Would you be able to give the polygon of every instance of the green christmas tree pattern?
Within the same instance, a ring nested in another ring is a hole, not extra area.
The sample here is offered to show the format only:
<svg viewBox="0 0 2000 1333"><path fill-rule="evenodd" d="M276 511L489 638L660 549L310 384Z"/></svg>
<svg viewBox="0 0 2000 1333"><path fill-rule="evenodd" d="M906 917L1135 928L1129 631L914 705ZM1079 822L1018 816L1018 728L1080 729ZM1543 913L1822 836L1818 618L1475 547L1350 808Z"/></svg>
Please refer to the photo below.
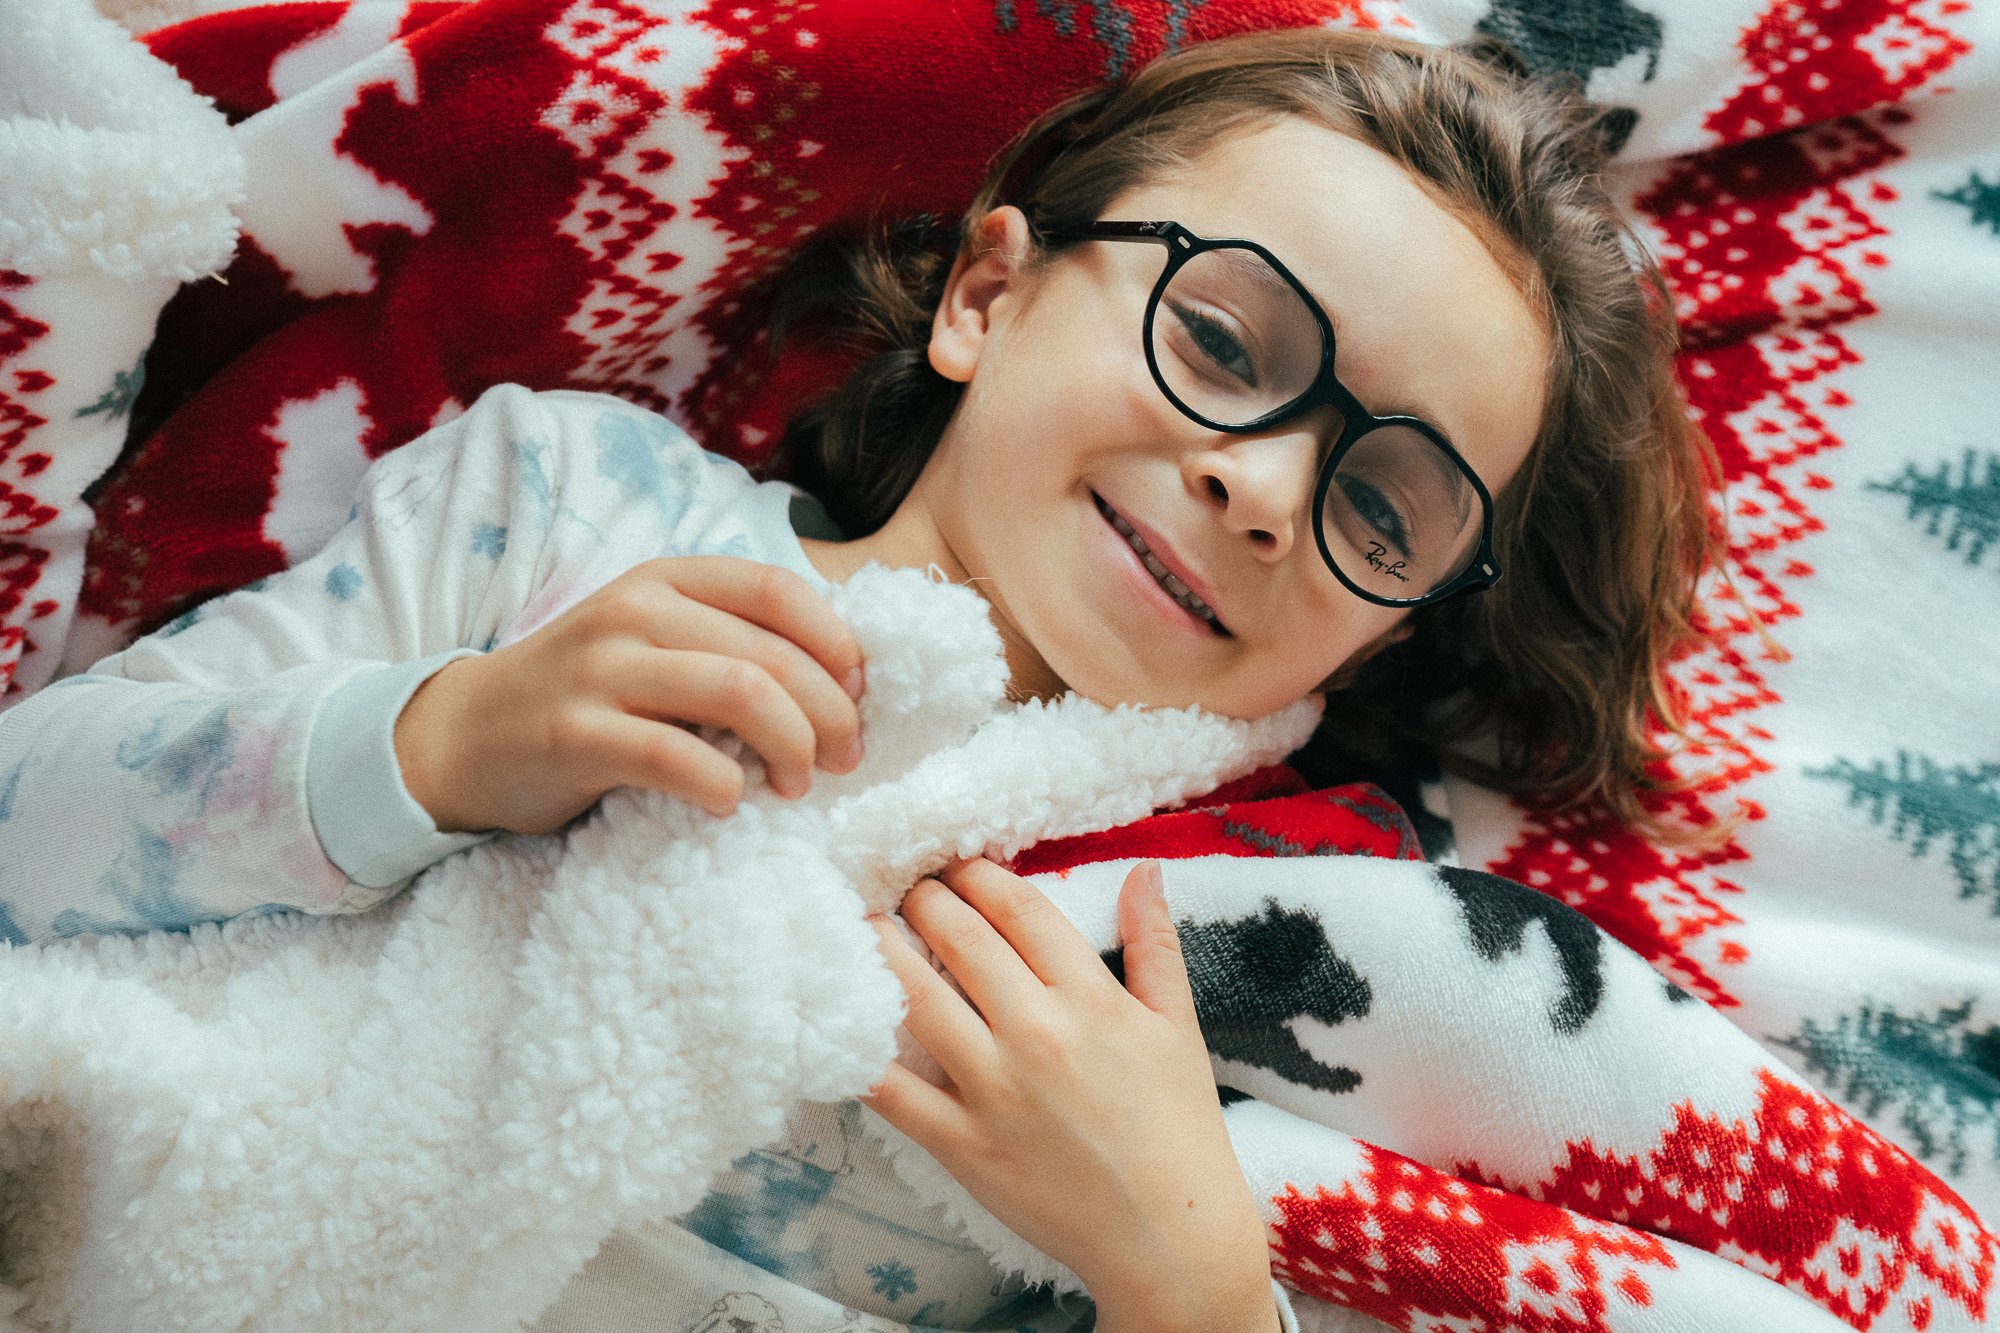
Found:
<svg viewBox="0 0 2000 1333"><path fill-rule="evenodd" d="M1806 776L1846 782L1850 789L1849 804L1866 806L1875 824L1891 821L1890 836L1909 845L1912 856L1922 857L1940 840L1949 847L1948 860L1959 883L1961 898L1992 895L1994 913L2000 916L2000 764L1970 768L1939 765L1927 757L1899 751L1893 774L1880 759L1865 768L1843 759L1824 769L1806 769Z"/></svg>
<svg viewBox="0 0 2000 1333"><path fill-rule="evenodd" d="M1960 204L1970 209L1972 222L1975 226L1984 225L1990 228L1996 235L2000 235L2000 181L1988 183L1975 171L1964 184L1952 191L1932 190L1933 197L1945 201Z"/></svg>
<svg viewBox="0 0 2000 1333"><path fill-rule="evenodd" d="M1989 1024L1975 1030L1968 1022L1973 1003L1940 1008L1934 1016L1904 1016L1891 1007L1866 1005L1824 1027L1807 1018L1796 1035L1775 1042L1802 1055L1807 1072L1826 1089L1866 1116L1874 1119L1893 1106L1905 1134L1904 1143L1951 1175L1962 1175L1969 1152L1982 1146L2000 1162L2000 1028Z"/></svg>
<svg viewBox="0 0 2000 1333"><path fill-rule="evenodd" d="M1963 547L1967 564L1978 564L1988 548L2000 537L2000 455L1987 454L1982 474L1975 451L1966 450L1954 482L1951 464L1941 461L1934 473L1921 472L1915 464L1906 464L1903 475L1888 482L1870 482L1867 489L1903 495L1909 503L1909 519L1926 519L1925 533L1936 536L1949 518L1946 549L1957 551Z"/></svg>
<svg viewBox="0 0 2000 1333"><path fill-rule="evenodd" d="M143 359L129 370L115 372L112 386L95 402L77 411L74 415L78 418L100 413L113 420L128 416L144 382L144 363Z"/></svg>

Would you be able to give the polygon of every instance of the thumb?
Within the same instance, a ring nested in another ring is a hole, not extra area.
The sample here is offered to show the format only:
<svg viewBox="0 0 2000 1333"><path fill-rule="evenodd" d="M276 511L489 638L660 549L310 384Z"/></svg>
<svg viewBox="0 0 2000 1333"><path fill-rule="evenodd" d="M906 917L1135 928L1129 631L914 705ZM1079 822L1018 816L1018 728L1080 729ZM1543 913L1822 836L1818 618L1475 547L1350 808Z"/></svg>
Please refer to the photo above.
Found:
<svg viewBox="0 0 2000 1333"><path fill-rule="evenodd" d="M1132 867L1121 889L1118 912L1126 989L1148 1007L1190 1029L1198 1029L1194 1000L1178 936L1165 902L1163 878L1159 861L1147 859Z"/></svg>

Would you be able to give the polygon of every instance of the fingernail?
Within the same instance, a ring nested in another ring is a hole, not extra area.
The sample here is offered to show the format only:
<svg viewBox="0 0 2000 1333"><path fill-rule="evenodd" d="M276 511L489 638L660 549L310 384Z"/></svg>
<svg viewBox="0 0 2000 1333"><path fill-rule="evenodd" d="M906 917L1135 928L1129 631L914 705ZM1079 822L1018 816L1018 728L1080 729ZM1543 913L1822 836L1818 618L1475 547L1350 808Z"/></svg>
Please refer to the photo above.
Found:
<svg viewBox="0 0 2000 1333"><path fill-rule="evenodd" d="M863 668L857 667L848 672L842 681L843 687L852 699L859 700L865 688L865 676Z"/></svg>
<svg viewBox="0 0 2000 1333"><path fill-rule="evenodd" d="M1140 871L1142 877L1151 892L1157 896L1164 902L1164 885L1162 868L1158 860L1150 860L1142 864Z"/></svg>
<svg viewBox="0 0 2000 1333"><path fill-rule="evenodd" d="M860 737L856 736L844 747L836 758L835 767L837 771L849 772L859 765L863 757L864 747Z"/></svg>

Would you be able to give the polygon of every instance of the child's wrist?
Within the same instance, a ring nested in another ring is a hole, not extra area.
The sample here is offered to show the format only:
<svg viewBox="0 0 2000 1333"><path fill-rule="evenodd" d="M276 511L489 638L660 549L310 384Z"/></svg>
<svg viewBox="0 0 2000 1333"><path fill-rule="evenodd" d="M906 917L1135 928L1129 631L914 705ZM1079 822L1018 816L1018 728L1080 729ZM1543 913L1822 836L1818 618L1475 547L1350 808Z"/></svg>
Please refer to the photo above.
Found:
<svg viewBox="0 0 2000 1333"><path fill-rule="evenodd" d="M392 743L405 789L430 817L440 833L471 831L485 826L467 820L468 813L454 803L467 789L453 769L451 739L463 734L450 713L454 687L464 682L455 675L477 660L468 658L450 662L417 687L395 722ZM447 675L455 676L448 685L443 682Z"/></svg>
<svg viewBox="0 0 2000 1333"><path fill-rule="evenodd" d="M1254 1249L1245 1247L1233 1254L1209 1253L1201 1263L1163 1264L1150 1271L1116 1280L1101 1277L1096 1283L1083 1274L1097 1311L1096 1333L1275 1333L1282 1328L1271 1286L1270 1260L1260 1225Z"/></svg>
<svg viewBox="0 0 2000 1333"><path fill-rule="evenodd" d="M1127 1294L1091 1292L1096 1309L1095 1333L1282 1333L1283 1325L1271 1283L1267 1261L1259 1274L1215 1290L1199 1290L1172 1276L1163 1276L1149 1292Z"/></svg>

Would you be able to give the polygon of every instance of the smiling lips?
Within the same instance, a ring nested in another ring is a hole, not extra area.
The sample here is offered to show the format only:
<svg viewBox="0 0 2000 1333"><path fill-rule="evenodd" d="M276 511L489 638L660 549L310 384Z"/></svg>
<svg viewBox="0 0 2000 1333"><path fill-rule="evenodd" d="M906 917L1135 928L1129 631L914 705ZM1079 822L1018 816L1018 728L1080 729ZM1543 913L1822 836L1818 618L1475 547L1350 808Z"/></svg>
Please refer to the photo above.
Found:
<svg viewBox="0 0 2000 1333"><path fill-rule="evenodd" d="M1161 588L1179 605L1206 624L1219 636L1226 636L1228 632L1218 619L1213 609L1172 572L1134 527L1103 500L1093 493L1093 498L1104 517L1126 541Z"/></svg>

